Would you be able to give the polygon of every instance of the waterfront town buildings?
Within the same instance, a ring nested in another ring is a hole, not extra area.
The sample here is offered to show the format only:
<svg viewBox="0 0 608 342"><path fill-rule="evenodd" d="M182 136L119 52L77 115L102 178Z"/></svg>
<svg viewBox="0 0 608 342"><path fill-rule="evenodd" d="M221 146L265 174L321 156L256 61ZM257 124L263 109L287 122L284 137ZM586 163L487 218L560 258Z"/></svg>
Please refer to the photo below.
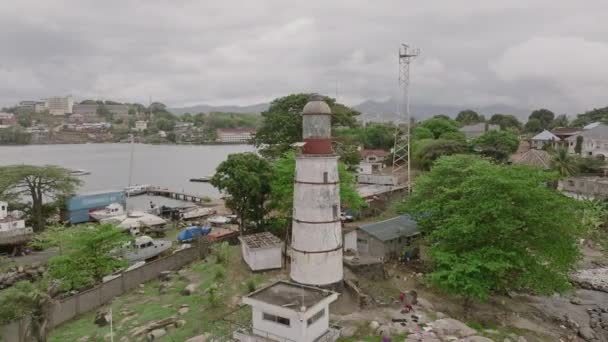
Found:
<svg viewBox="0 0 608 342"><path fill-rule="evenodd" d="M73 110L73 100L71 96L60 97L58 96L56 97L51 97L46 100L46 104L49 114L56 116L61 116L67 114L71 114Z"/></svg>
<svg viewBox="0 0 608 342"><path fill-rule="evenodd" d="M5 128L10 127L16 124L17 122L15 115L11 113L0 112L0 128Z"/></svg>
<svg viewBox="0 0 608 342"><path fill-rule="evenodd" d="M254 138L255 134L255 129L247 128L224 128L222 129L217 129L217 141L223 143L248 143Z"/></svg>
<svg viewBox="0 0 608 342"><path fill-rule="evenodd" d="M377 149L361 149L360 152L361 160L358 167L358 174L373 174L378 172L385 167L386 158L389 154L389 152L383 150Z"/></svg>
<svg viewBox="0 0 608 342"><path fill-rule="evenodd" d="M375 257L386 258L396 258L400 256L404 248L409 245L420 234L420 230L416 222L408 215L402 215L387 220L360 225L356 231L357 251L361 254Z"/></svg>
<svg viewBox="0 0 608 342"><path fill-rule="evenodd" d="M147 121L141 120L137 120L139 121L135 121L134 131L142 132L146 130L148 126L148 125Z"/></svg>

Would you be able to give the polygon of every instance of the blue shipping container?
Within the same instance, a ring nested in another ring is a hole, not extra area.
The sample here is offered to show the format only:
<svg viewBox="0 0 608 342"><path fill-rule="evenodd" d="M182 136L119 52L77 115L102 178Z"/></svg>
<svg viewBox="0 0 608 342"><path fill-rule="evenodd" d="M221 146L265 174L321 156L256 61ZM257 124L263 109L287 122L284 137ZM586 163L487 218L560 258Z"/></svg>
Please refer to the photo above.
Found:
<svg viewBox="0 0 608 342"><path fill-rule="evenodd" d="M70 198L67 203L67 208L69 221L73 224L87 222L90 220L89 215L89 211L96 209L103 208L113 203L119 203L125 207L126 207L126 197L124 191L108 191L104 192L100 192L80 195Z"/></svg>

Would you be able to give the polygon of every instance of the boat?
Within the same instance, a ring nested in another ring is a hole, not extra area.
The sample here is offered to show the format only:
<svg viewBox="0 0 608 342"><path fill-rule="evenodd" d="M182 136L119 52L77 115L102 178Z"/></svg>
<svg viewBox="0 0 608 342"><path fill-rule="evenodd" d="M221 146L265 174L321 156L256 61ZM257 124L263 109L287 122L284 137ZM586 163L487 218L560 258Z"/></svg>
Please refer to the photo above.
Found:
<svg viewBox="0 0 608 342"><path fill-rule="evenodd" d="M228 217L219 215L215 215L217 216L213 216L208 219L208 222L213 225L223 225L227 224L231 221Z"/></svg>
<svg viewBox="0 0 608 342"><path fill-rule="evenodd" d="M135 239L126 250L124 256L126 260L130 263L134 263L140 261L144 261L155 257L167 250L171 247L171 242L166 240L155 240L148 236L140 236Z"/></svg>
<svg viewBox="0 0 608 342"><path fill-rule="evenodd" d="M186 220L198 218L203 217L205 217L216 213L216 211L212 209L208 208L200 207L192 207L186 209L182 211L180 215L182 219Z"/></svg>
<svg viewBox="0 0 608 342"><path fill-rule="evenodd" d="M105 209L97 210L93 211L89 213L89 216L94 219L98 221L100 221L103 219L124 215L125 213L124 209L122 205L118 203L111 203L111 204L104 208Z"/></svg>
<svg viewBox="0 0 608 342"><path fill-rule="evenodd" d="M157 227L164 226L167 222L167 221L158 216L139 211L133 211L129 212L125 215L116 216L100 220L100 223L113 223L124 229L129 231L133 235L139 235L140 231L140 228L147 227Z"/></svg>
<svg viewBox="0 0 608 342"><path fill-rule="evenodd" d="M75 176L79 176L90 175L91 173L90 171L82 169L72 169L74 170L69 170L70 175Z"/></svg>
<svg viewBox="0 0 608 342"><path fill-rule="evenodd" d="M190 226L184 229L177 237L177 242L184 243L189 242L201 236L205 236L209 234L212 230L211 226L207 225L203 226L199 226L193 225L195 226Z"/></svg>
<svg viewBox="0 0 608 342"><path fill-rule="evenodd" d="M210 182L212 176L202 176L204 177L192 178L191 177L190 182Z"/></svg>
<svg viewBox="0 0 608 342"><path fill-rule="evenodd" d="M132 185L134 186L129 186L124 189L127 196L135 196L144 194L148 192L148 191L151 187L151 185Z"/></svg>

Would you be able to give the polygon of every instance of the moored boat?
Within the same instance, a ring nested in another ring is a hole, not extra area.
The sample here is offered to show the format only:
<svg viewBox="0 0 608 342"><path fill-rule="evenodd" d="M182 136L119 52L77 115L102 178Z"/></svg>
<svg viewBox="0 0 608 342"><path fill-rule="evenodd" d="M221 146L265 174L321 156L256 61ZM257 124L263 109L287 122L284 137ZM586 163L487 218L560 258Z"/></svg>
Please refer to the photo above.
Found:
<svg viewBox="0 0 608 342"><path fill-rule="evenodd" d="M134 263L140 261L144 261L155 257L167 250L172 246L171 242L166 240L155 240L148 236L142 236L136 238L127 249L124 255L125 259L130 263Z"/></svg>
<svg viewBox="0 0 608 342"><path fill-rule="evenodd" d="M91 211L89 214L90 217L98 221L109 218L124 215L125 213L124 209L122 205L118 203L112 203L103 209L99 210Z"/></svg>
<svg viewBox="0 0 608 342"><path fill-rule="evenodd" d="M151 185L143 184L145 185L137 185L129 186L125 188L125 192L127 196L135 196L144 194L148 192L148 191L151 187Z"/></svg>

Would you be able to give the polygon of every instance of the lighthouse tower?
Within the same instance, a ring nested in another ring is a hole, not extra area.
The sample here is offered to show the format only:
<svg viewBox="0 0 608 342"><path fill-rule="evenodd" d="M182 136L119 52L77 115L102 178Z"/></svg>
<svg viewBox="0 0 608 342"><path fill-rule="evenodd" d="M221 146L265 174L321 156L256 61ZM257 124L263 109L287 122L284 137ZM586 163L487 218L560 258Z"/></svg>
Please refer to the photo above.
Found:
<svg viewBox="0 0 608 342"><path fill-rule="evenodd" d="M303 109L303 132L304 144L302 153L296 158L291 249L291 279L298 283L317 286L332 285L343 281L342 240L340 214L340 204L338 166L338 157L333 153L331 145L331 110L321 95L313 95Z"/></svg>

